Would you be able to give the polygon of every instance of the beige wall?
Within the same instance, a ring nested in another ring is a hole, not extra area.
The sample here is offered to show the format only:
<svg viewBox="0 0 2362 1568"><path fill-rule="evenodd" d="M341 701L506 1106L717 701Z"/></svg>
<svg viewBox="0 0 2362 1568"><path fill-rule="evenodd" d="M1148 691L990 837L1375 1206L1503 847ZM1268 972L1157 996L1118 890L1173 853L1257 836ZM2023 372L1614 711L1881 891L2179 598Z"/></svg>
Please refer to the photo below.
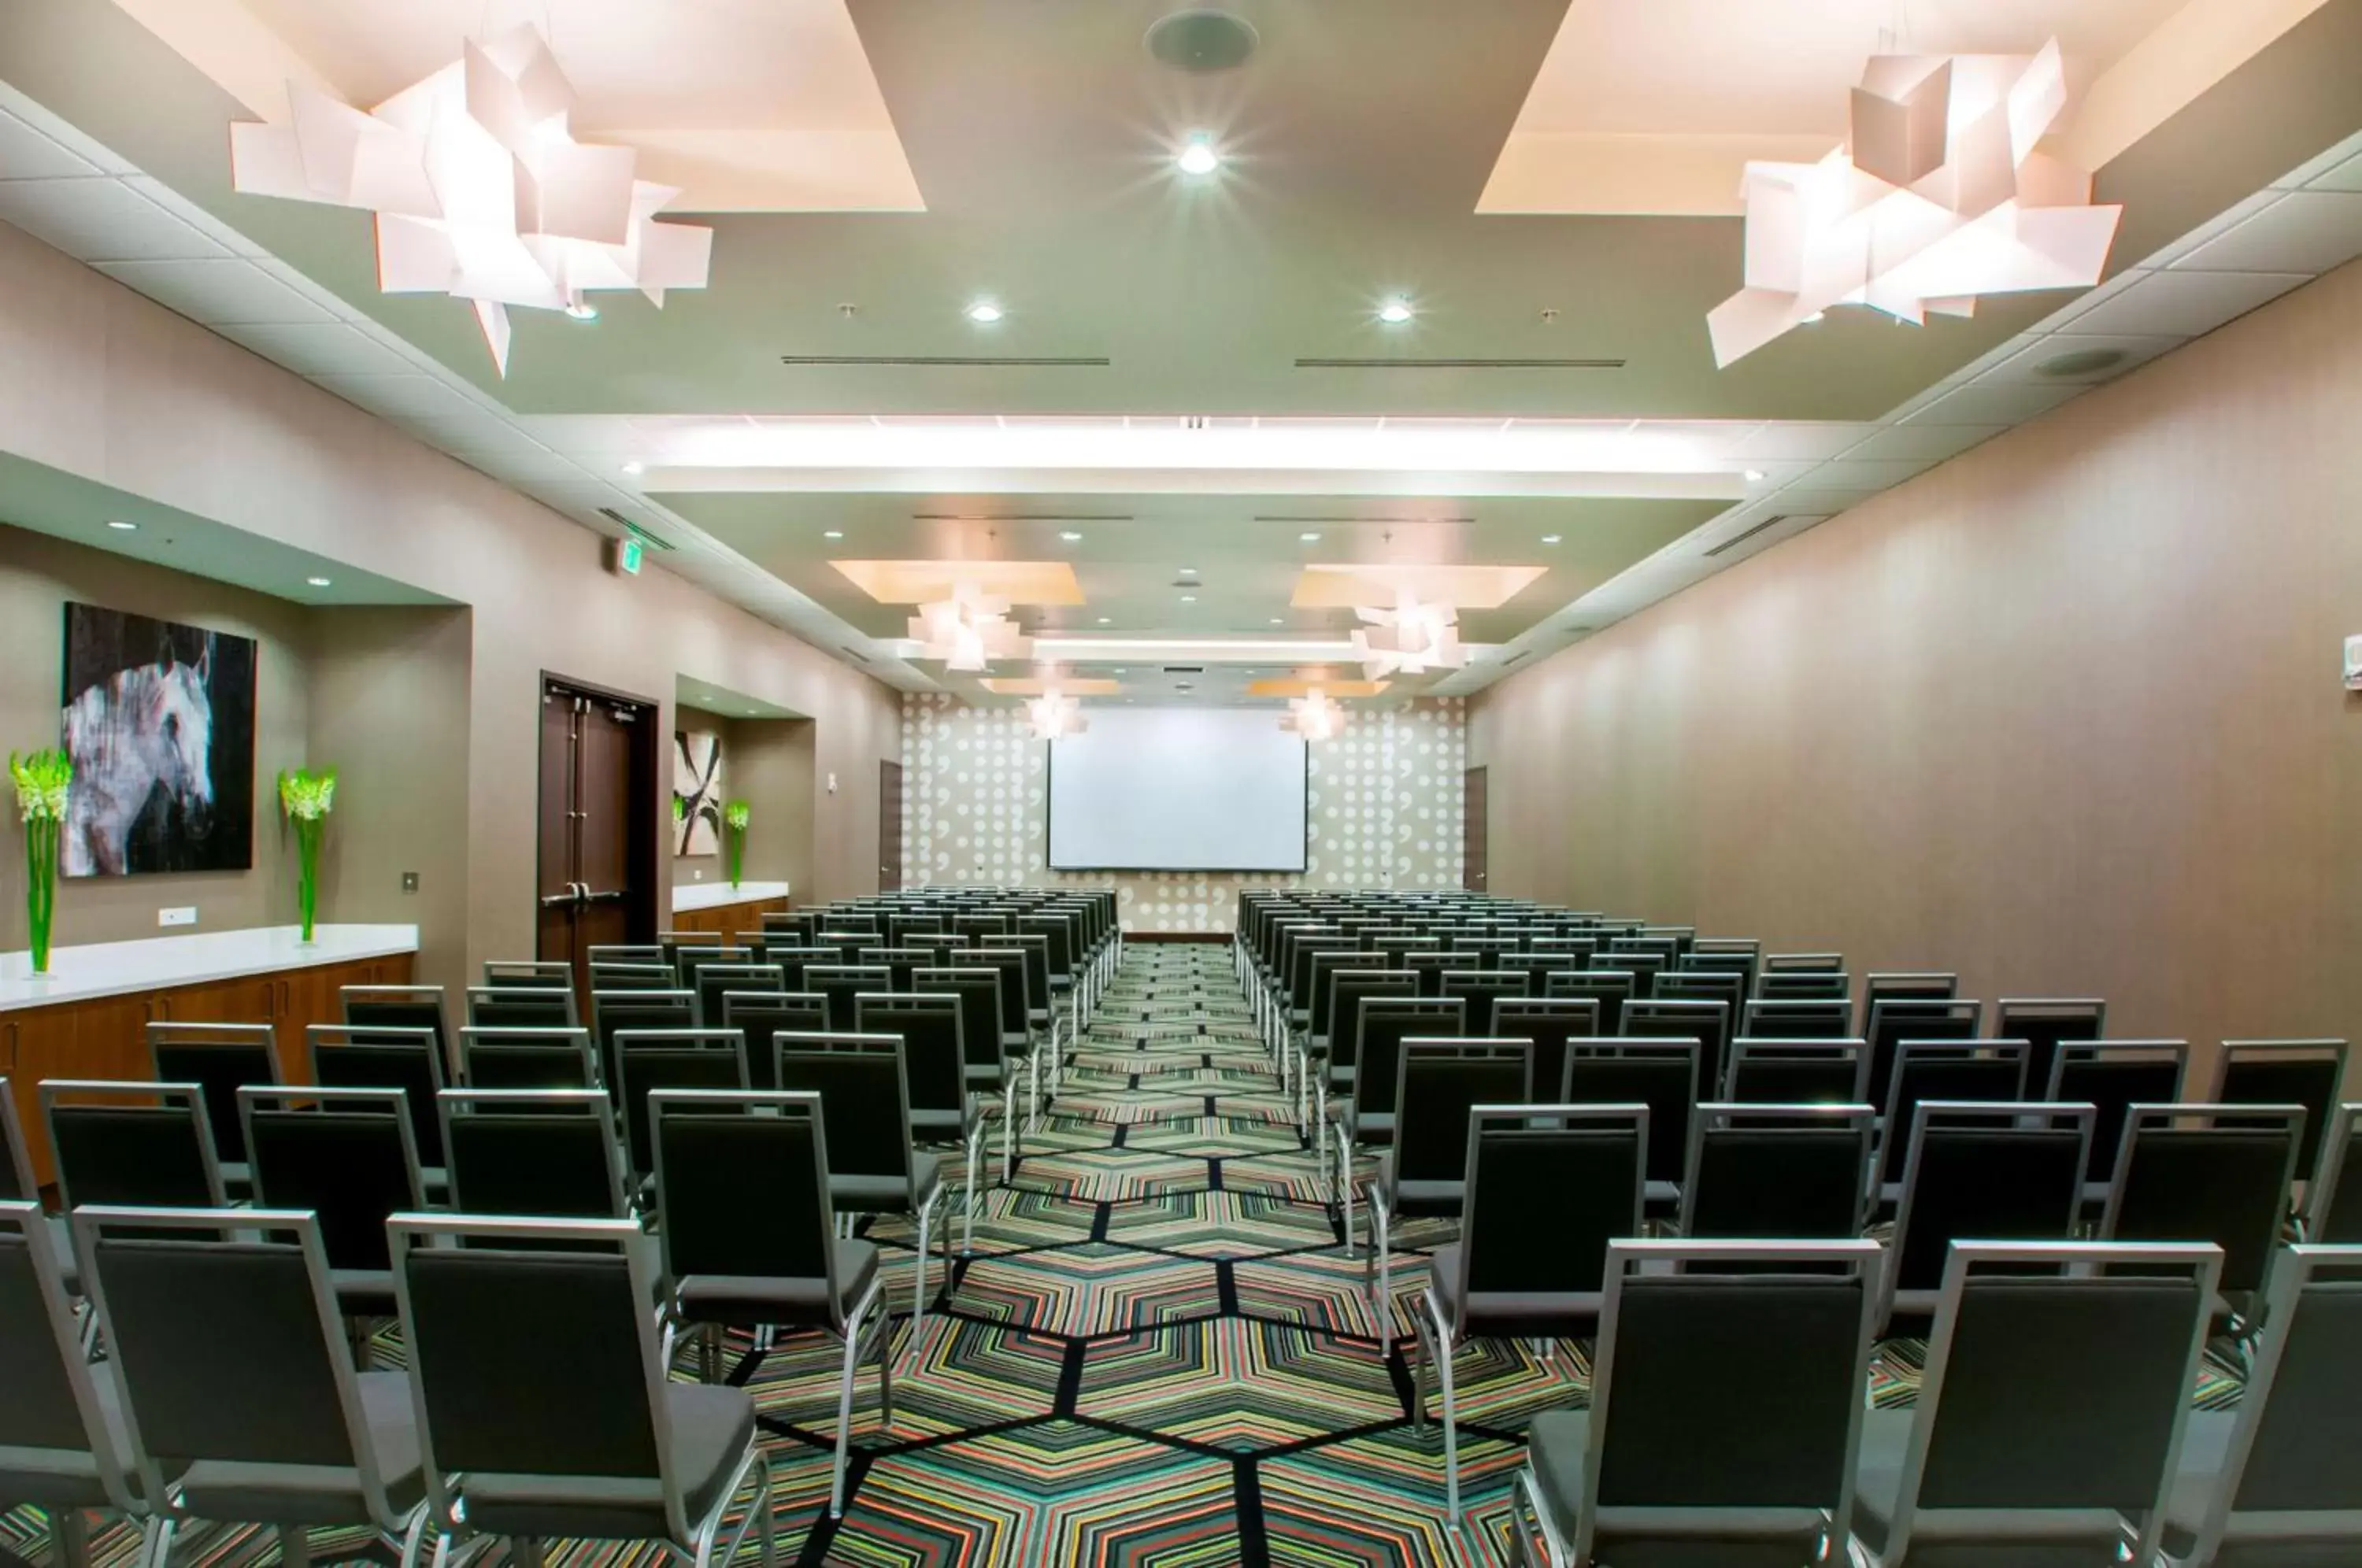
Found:
<svg viewBox="0 0 2362 1568"><path fill-rule="evenodd" d="M898 754L896 695L866 675L660 569L621 580L602 569L598 539L564 518L9 227L0 227L0 444L25 457L428 590L474 611L469 679L466 911L469 961L532 951L538 681L545 671L660 701L668 733L676 679L688 673L813 718L816 767L842 774L848 787L816 801L811 895L825 898L872 890L877 831L877 762Z"/></svg>
<svg viewBox="0 0 2362 1568"><path fill-rule="evenodd" d="M1299 877L1188 872L1060 873L1047 869L1047 743L1032 739L1021 709L969 707L944 694L909 694L903 707L906 789L902 849L906 880L913 885L966 882L1114 888L1126 930L1178 933L1228 932L1234 924L1238 891L1256 888L1457 888L1462 880L1465 708L1461 699L1423 700L1398 709L1359 711L1341 738L1313 746L1308 773L1308 871Z"/></svg>
<svg viewBox="0 0 2362 1568"><path fill-rule="evenodd" d="M2109 999L2111 1033L2185 1036L2356 1032L2362 1015L2362 699L2340 688L2341 639L2362 630L2362 265L2355 265L1617 625L1484 694L1472 724L1473 761L1490 764L1494 889L1762 937L1773 949L1838 948L1853 969L1956 968L1968 996L2090 994Z"/></svg>

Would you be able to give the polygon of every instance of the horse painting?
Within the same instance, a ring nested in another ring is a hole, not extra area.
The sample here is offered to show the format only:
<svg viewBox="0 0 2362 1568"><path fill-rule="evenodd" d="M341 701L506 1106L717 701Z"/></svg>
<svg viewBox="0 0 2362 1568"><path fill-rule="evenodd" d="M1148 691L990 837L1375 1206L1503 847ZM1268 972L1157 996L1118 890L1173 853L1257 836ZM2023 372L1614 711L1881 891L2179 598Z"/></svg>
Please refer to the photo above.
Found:
<svg viewBox="0 0 2362 1568"><path fill-rule="evenodd" d="M70 604L64 741L74 767L63 835L62 869L69 878L237 868L250 866L254 644L251 640ZM135 663L121 658L124 649L155 650Z"/></svg>

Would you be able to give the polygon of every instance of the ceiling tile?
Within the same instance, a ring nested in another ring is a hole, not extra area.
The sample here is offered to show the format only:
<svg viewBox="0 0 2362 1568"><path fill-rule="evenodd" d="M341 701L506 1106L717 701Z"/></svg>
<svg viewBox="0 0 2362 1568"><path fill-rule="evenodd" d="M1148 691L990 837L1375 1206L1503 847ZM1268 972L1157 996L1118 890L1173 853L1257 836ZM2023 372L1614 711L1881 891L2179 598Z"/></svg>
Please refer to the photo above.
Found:
<svg viewBox="0 0 2362 1568"><path fill-rule="evenodd" d="M2144 259L2139 265L2148 270L2167 266L2234 229L2282 199L2285 193L2268 188L2247 197Z"/></svg>
<svg viewBox="0 0 2362 1568"><path fill-rule="evenodd" d="M1858 458L1849 454L1818 469L1805 482L1816 484L1825 481L1870 488L1882 488L1901 483L1934 467L1941 459L1934 458Z"/></svg>
<svg viewBox="0 0 2362 1568"><path fill-rule="evenodd" d="M2189 341L2179 336L2108 334L2079 331L2055 333L2036 339L2010 359L1979 378L1977 384L2094 384L2113 379ZM2089 353L2122 356L2106 366L2074 374L2044 375L2040 368L2058 361L2066 356Z"/></svg>
<svg viewBox="0 0 2362 1568"><path fill-rule="evenodd" d="M1773 422L1765 424L1755 436L1732 449L1732 458L1780 461L1822 461L1854 445L1873 426L1852 423Z"/></svg>
<svg viewBox="0 0 2362 1568"><path fill-rule="evenodd" d="M2310 182L2307 189L2345 192L2362 192L2362 153L2357 153Z"/></svg>
<svg viewBox="0 0 2362 1568"><path fill-rule="evenodd" d="M2200 336L2312 279L2302 273L2176 271L2148 273L2139 284L2075 320L2078 333Z"/></svg>
<svg viewBox="0 0 2362 1568"><path fill-rule="evenodd" d="M2202 245L2176 263L2177 270L2325 273L2362 252L2362 193L2309 190L2290 193L2218 238Z"/></svg>
<svg viewBox="0 0 2362 1568"><path fill-rule="evenodd" d="M1904 424L1911 425L1986 425L2016 424L2038 416L2086 390L2079 385L2014 385L2003 383L1981 383L1952 390L1910 416Z"/></svg>
<svg viewBox="0 0 2362 1568"><path fill-rule="evenodd" d="M320 385L363 408L388 417L462 420L474 417L482 412L477 404L428 376L416 374L365 375L333 373L314 378Z"/></svg>
<svg viewBox="0 0 2362 1568"><path fill-rule="evenodd" d="M411 368L405 359L354 327L341 323L319 324L252 324L218 328L222 336L301 375L316 378L337 375L382 376L403 373Z"/></svg>
<svg viewBox="0 0 2362 1568"><path fill-rule="evenodd" d="M1994 425L1898 425L1883 429L1842 455L1843 461L1915 459L1942 461L2003 432L2008 426Z"/></svg>
<svg viewBox="0 0 2362 1568"><path fill-rule="evenodd" d="M0 112L0 180L94 176L103 172L96 165L64 148L15 116Z"/></svg>
<svg viewBox="0 0 2362 1568"><path fill-rule="evenodd" d="M208 259L226 257L231 252L111 177L0 182L0 216L55 248L85 261Z"/></svg>
<svg viewBox="0 0 2362 1568"><path fill-rule="evenodd" d="M2323 176L2362 153L2362 134L2346 138L2328 148L2272 183L2277 189L2290 190L2314 184Z"/></svg>
<svg viewBox="0 0 2362 1568"><path fill-rule="evenodd" d="M2147 273L2145 269L2130 269L2103 282L2050 315L2038 325L2042 330L2057 331L2136 285Z"/></svg>
<svg viewBox="0 0 2362 1568"><path fill-rule="evenodd" d="M244 258L205 259L102 262L96 269L182 315L207 326L324 324L335 322L335 315L257 269Z"/></svg>

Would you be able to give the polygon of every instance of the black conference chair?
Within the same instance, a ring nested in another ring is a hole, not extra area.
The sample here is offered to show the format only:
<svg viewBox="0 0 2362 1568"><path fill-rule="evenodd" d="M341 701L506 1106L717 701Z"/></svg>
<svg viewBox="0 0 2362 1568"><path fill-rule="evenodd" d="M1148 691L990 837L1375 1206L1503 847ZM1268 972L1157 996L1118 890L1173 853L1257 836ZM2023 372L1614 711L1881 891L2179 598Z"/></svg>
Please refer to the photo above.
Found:
<svg viewBox="0 0 2362 1568"><path fill-rule="evenodd" d="M595 1016L597 996L603 992L641 991L668 991L678 988L679 980L677 973L670 965L660 961L646 963L591 963L588 968L588 986Z"/></svg>
<svg viewBox="0 0 2362 1568"><path fill-rule="evenodd" d="M2003 999L1997 1001L1992 1032L1996 1038L2023 1040L2028 1043L2027 1093L2039 1093L2050 1080L2052 1066L2062 1043L2097 1042L2104 1034L2105 1001L2099 999Z"/></svg>
<svg viewBox="0 0 2362 1568"><path fill-rule="evenodd" d="M1844 1005L1844 1021L1840 1033L1852 1033L1851 977L1841 969L1820 970L1778 970L1767 967L1758 975L1754 999L1771 1002L1802 1001L1836 1002Z"/></svg>
<svg viewBox="0 0 2362 1568"><path fill-rule="evenodd" d="M1334 1096L1351 1099L1358 1081L1362 1011L1364 1002L1377 998L1407 998L1415 995L1416 978L1404 971L1390 969L1347 969L1335 973L1331 981L1327 1038L1317 1040L1307 1071L1313 1080L1317 1157L1323 1172L1329 1168L1330 1099Z"/></svg>
<svg viewBox="0 0 2362 1568"><path fill-rule="evenodd" d="M948 966L914 970L912 983L917 994L948 994L959 999L966 1078L969 1089L1000 1105L1003 1130L1000 1181L1005 1187L1011 1178L1014 1154L1016 1077L1007 1055L1007 1038L1002 1030L1004 1012L1000 999L1001 974L998 968L975 966Z"/></svg>
<svg viewBox="0 0 2362 1568"><path fill-rule="evenodd" d="M1414 1312L1413 1418L1424 1429L1428 1362L1431 1357L1440 1376L1449 1519L1460 1517L1453 1354L1465 1338L1578 1339L1597 1333L1610 1242L1637 1233L1641 1217L1649 1115L1645 1106L1497 1105L1479 1103L1469 1108L1461 1182L1462 1236L1433 1253L1429 1287ZM1508 1083L1501 1059L1459 1057L1457 1063ZM1413 1046L1405 1061L1415 1083L1430 1059L1424 1043ZM1420 1137L1421 1118L1405 1122L1412 1140Z"/></svg>
<svg viewBox="0 0 2362 1568"><path fill-rule="evenodd" d="M484 987L490 988L572 990L574 980L573 966L564 960L487 960L482 966Z"/></svg>
<svg viewBox="0 0 2362 1568"><path fill-rule="evenodd" d="M345 1025L359 1032L351 1037L356 1040L372 1039L381 1028L390 1039L411 1040L414 1031L428 1030L439 1065L449 1063L449 1038L443 988L435 986L351 986L340 989L340 1006Z"/></svg>
<svg viewBox="0 0 2362 1568"><path fill-rule="evenodd" d="M1874 1138L1875 1114L1868 1105L1707 1102L1696 1106L1682 1189L1681 1235L1692 1239L1849 1239L1860 1235L1865 1222L1865 1198Z"/></svg>
<svg viewBox="0 0 2362 1568"><path fill-rule="evenodd" d="M1465 1198L1469 1130L1474 1108L1531 1103L1531 1048L1528 1043L1464 1039L1404 1041L1396 1062L1393 1139L1381 1154L1369 1198L1371 1253L1364 1268L1378 1338L1387 1344L1395 1339L1395 1305L1391 1289L1390 1229L1395 1217L1455 1218L1462 1214Z"/></svg>
<svg viewBox="0 0 2362 1568"><path fill-rule="evenodd" d="M2094 1110L2088 1105L1921 1101L1916 1110L1882 1289L1881 1333L1904 1336L1923 1331L1937 1312L1948 1256L1957 1242L1992 1241L2066 1242L2072 1238L2079 1218L2083 1168Z"/></svg>
<svg viewBox="0 0 2362 1568"><path fill-rule="evenodd" d="M1882 1204L1890 1206L1896 1200L1917 1105L1924 1101L2008 1101L2025 1099L2029 1046L2024 1041L1904 1041L1899 1044L1883 1107L1878 1175Z"/></svg>
<svg viewBox="0 0 2362 1568"><path fill-rule="evenodd" d="M492 986L471 988L466 993L468 1025L488 1028L576 1028L580 1023L572 989L544 986Z"/></svg>
<svg viewBox="0 0 2362 1568"><path fill-rule="evenodd" d="M1348 1258L1354 1245L1352 1160L1357 1144L1364 1141L1383 1148L1392 1143L1395 1132L1401 1048L1407 1038L1465 1038L1466 1001L1458 998L1389 996L1364 999L1360 1027L1360 1054L1352 1098L1329 1100L1326 1112L1336 1133L1338 1158L1332 1196L1341 1208Z"/></svg>
<svg viewBox="0 0 2362 1568"><path fill-rule="evenodd" d="M323 1088L393 1088L405 1093L423 1180L430 1202L442 1201L448 1189L435 1097L445 1088L446 1047L440 1032L423 1024L370 1023L364 1025L312 1025L305 1030L315 1081Z"/></svg>
<svg viewBox="0 0 2362 1568"><path fill-rule="evenodd" d="M2362 1244L2362 1153L2355 1149L2357 1131L2362 1131L2362 1103L2348 1103L2338 1107L2318 1171L2311 1187L2305 1229L2307 1241L2327 1244Z"/></svg>
<svg viewBox="0 0 2362 1568"><path fill-rule="evenodd" d="M1645 1104L1650 1110L1647 1204L1650 1217L1670 1220L1678 1212L1694 1108L1701 1096L1700 1043L1694 1039L1596 1038L1567 1042L1556 1101L1572 1104Z"/></svg>
<svg viewBox="0 0 2362 1568"><path fill-rule="evenodd" d="M621 1219L630 1216L630 1194L613 1100L605 1091L587 1089L446 1090L437 1099L447 1158L454 1211L470 1214Z"/></svg>
<svg viewBox="0 0 2362 1568"><path fill-rule="evenodd" d="M39 1085L39 1096L52 1150L61 1206L68 1211L92 1204L155 1208L220 1209L226 1206L202 1089L193 1085L52 1079Z"/></svg>
<svg viewBox="0 0 2362 1568"><path fill-rule="evenodd" d="M2101 1231L2103 1238L2126 1242L2206 1241L2221 1248L2220 1292L2213 1311L2244 1339L2253 1331L2275 1257L2305 1135L2306 1116L2302 1106L2133 1106L2128 1115Z"/></svg>
<svg viewBox="0 0 2362 1568"><path fill-rule="evenodd" d="M512 1538L522 1548L511 1555L531 1562L546 1537L662 1541L701 1567L733 1557L749 1531L758 1531L765 1568L776 1563L768 1463L757 1438L753 1400L743 1389L669 1381L669 1349L646 1305L657 1289L646 1254L628 1245L633 1221L413 1214L389 1224L408 1360L409 1400L425 1416L417 1435L434 1528L464 1544L480 1536ZM750 1475L756 1484L749 1506L725 1540L726 1508Z"/></svg>
<svg viewBox="0 0 2362 1568"><path fill-rule="evenodd" d="M1870 1056L1864 1041L1840 1038L1741 1038L1734 1041L1728 1078L1723 1091L1730 1100L1747 1102L1840 1104L1867 1103Z"/></svg>
<svg viewBox="0 0 2362 1568"><path fill-rule="evenodd" d="M1540 1092L1547 1093L1561 1080L1568 1041L1599 1037L1597 999L1540 996L1503 996L1495 999L1488 1030L1492 1037L1527 1040L1534 1049L1534 1081Z"/></svg>
<svg viewBox="0 0 2362 1568"><path fill-rule="evenodd" d="M646 1109L647 1095L659 1088L745 1089L748 1086L745 1042L736 1032L723 1030L622 1030L615 1037L621 1077L621 1110L626 1152L635 1202L646 1202L654 1169Z"/></svg>
<svg viewBox="0 0 2362 1568"><path fill-rule="evenodd" d="M774 1088L768 1077L774 1068L774 1038L781 1032L822 1032L828 1028L828 999L812 992L730 990L721 993L718 1027L739 1033L745 1041L750 1088Z"/></svg>
<svg viewBox="0 0 2362 1568"><path fill-rule="evenodd" d="M1867 1240L1766 1242L1616 1240L1606 1248L1605 1297L1588 1408L1543 1410L1529 1424L1527 1463L1514 1480L1510 1524L1518 1561L1556 1568L1597 1562L1753 1564L1841 1563L1850 1537L1879 1250ZM1704 1343L1751 1368L1747 1377L1714 1376L1699 1360Z"/></svg>
<svg viewBox="0 0 2362 1568"><path fill-rule="evenodd" d="M867 1035L848 1031L818 1034L782 1033L776 1042L777 1082L782 1091L818 1093L829 1131L830 1195L849 1232L855 1216L893 1212L913 1216L918 1232L918 1255L913 1285L913 1331L923 1329L930 1243L943 1191L940 1155L914 1147L904 1043L899 1035Z"/></svg>
<svg viewBox="0 0 2362 1568"><path fill-rule="evenodd" d="M2084 1206L2088 1218L2096 1219L2105 1206L2128 1112L2134 1105L2179 1103L2182 1100L2190 1050L2183 1041L2115 1041L2081 1043L2063 1042L2054 1058L2046 1099L2056 1103L2092 1103L2096 1112L2085 1178Z"/></svg>
<svg viewBox="0 0 2362 1568"><path fill-rule="evenodd" d="M890 993L864 995L857 1002L858 1032L901 1039L910 1103L910 1129L914 1143L953 1143L964 1150L965 1185L963 1191L963 1253L970 1252L985 1122L985 1100L967 1087L961 998L943 993Z"/></svg>
<svg viewBox="0 0 2362 1568"><path fill-rule="evenodd" d="M1965 1240L1951 1248L1941 1275L1926 1371L1915 1408L1867 1413L1858 1481L1858 1533L1883 1565L1942 1564L1947 1568L2155 1562L2217 1281L2219 1251L2202 1244L2014 1243Z"/></svg>
<svg viewBox="0 0 2362 1568"><path fill-rule="evenodd" d="M1868 1103L1883 1106L1892 1078L1895 1055L1903 1041L1955 1041L1979 1038L1982 1007L1980 1001L1911 995L1880 997L1865 1003L1866 1021L1863 1034L1871 1050ZM1948 981L1949 977L1904 977L1911 980ZM1893 980L1897 977L1872 977Z"/></svg>
<svg viewBox="0 0 2362 1568"><path fill-rule="evenodd" d="M238 1114L238 1090L248 1086L272 1086L281 1081L274 1028L269 1023L206 1024L156 1021L144 1026L153 1081L195 1085L204 1090L203 1099L226 1194L234 1199L243 1199L251 1188L248 1160Z"/></svg>
<svg viewBox="0 0 2362 1568"><path fill-rule="evenodd" d="M2346 1077L2348 1044L2338 1039L2224 1041L2215 1061L2214 1102L2224 1105L2299 1105L2307 1112L2294 1175L2297 1183L2309 1183L2316 1170L2325 1133L2333 1122Z"/></svg>
<svg viewBox="0 0 2362 1568"><path fill-rule="evenodd" d="M239 1090L237 1107L253 1159L255 1204L261 1208L314 1212L335 1301L350 1327L355 1364L366 1371L369 1362L368 1322L397 1315L384 1226L392 1214L424 1209L425 1200L407 1106L399 1089L248 1088Z"/></svg>
<svg viewBox="0 0 2362 1568"><path fill-rule="evenodd" d="M1851 1001L1842 997L1824 999L1749 999L1741 1010L1738 1033L1743 1038L1841 1040L1853 1038Z"/></svg>
<svg viewBox="0 0 2362 1568"><path fill-rule="evenodd" d="M602 1088L595 1051L589 1030L577 1027L521 1028L472 1026L460 1030L459 1063L462 1085L474 1088Z"/></svg>
<svg viewBox="0 0 2362 1568"><path fill-rule="evenodd" d="M9 1077L0 1075L0 1203L32 1203L38 1207L40 1197ZM62 1215L50 1216L45 1228L50 1242L52 1260L63 1287L74 1295L80 1294L79 1265L73 1251L70 1225Z"/></svg>

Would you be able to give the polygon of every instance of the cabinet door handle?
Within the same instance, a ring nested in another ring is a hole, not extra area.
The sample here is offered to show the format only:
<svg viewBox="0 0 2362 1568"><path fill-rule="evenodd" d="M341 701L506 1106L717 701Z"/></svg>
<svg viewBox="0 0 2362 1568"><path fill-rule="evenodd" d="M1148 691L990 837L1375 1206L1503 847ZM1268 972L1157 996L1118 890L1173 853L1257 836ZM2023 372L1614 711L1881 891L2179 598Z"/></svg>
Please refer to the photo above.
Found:
<svg viewBox="0 0 2362 1568"><path fill-rule="evenodd" d="M8 1040L9 1045L7 1066L8 1070L12 1075L17 1067L20 1047L19 1026L16 1021L10 1021L7 1025Z"/></svg>

